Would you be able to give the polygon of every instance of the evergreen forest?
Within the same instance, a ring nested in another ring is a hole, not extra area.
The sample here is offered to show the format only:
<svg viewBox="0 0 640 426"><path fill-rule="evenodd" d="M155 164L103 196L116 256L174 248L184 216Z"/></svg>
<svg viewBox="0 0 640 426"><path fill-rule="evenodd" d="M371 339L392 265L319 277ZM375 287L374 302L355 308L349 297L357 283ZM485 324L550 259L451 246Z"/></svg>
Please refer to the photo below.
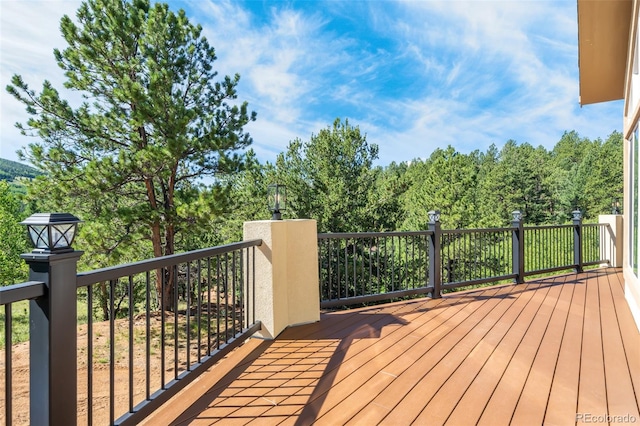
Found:
<svg viewBox="0 0 640 426"><path fill-rule="evenodd" d="M18 223L33 212L69 212L83 220L74 246L85 252L80 261L79 270L92 269L242 240L242 222L271 218L267 205L267 185L275 183L286 185L287 201L282 218L315 218L319 233L426 229L429 210L440 210L443 229L502 227L509 223L512 211L521 210L526 224L568 223L571 211L579 208L587 221L596 221L598 214L611 212L611 200L623 197L623 136L616 130L604 140L583 138L575 131L566 131L551 149L510 140L480 151L458 152L454 146L434 149L429 141L415 141L423 145L424 157L384 165L377 144L369 143L364 130L340 117L315 134L294 139L272 162L262 162L251 148L252 138L244 127L258 118L237 92L240 75L217 75L215 49L207 42L201 26L190 22L184 10L174 11L167 5L143 0L132 2L85 0L73 19L65 15L59 24L65 47L53 49L56 62L65 75L64 89L78 92L84 100L77 106L45 79L37 91L21 75L14 75L6 89L30 116L16 127L33 141L18 152L20 160L34 167L3 161L0 165L0 286L27 278L19 255L27 249L26 232ZM155 284L160 292L160 277Z"/></svg>
<svg viewBox="0 0 640 426"><path fill-rule="evenodd" d="M287 203L282 218L312 218L318 221L318 232L426 230L429 210L440 209L442 226L446 229L482 228L509 226L512 210L521 210L526 224L532 225L569 223L572 211L577 208L583 212L586 221L597 221L597 215L610 213L613 198L622 197L622 135L614 131L605 141L582 138L574 131L565 133L551 150L509 140L499 149L493 145L485 151L461 153L450 147L435 150L426 158L381 166L375 164L378 159L378 146L366 142L366 135L347 121L336 120L333 124L305 141L298 139L290 142L286 151L279 154L275 163L259 161L252 150L248 150L242 171L221 177L218 182L229 200L223 211L209 211L202 214L207 218L197 232L182 231L176 234L176 250L185 251L242 240L243 221L269 219L271 215L267 205L267 185L277 182L287 186ZM28 249L24 228L17 224L32 212L64 208L84 219L76 246L86 251L82 261L84 269L154 257L150 237L141 232L136 238L123 234L118 222L109 222L113 217L91 217L101 212L91 208L95 203L117 205L117 198L106 192L95 199L70 199L63 203L44 195L43 189L52 186L46 175L34 179L20 181L30 189L25 195L11 190L7 182L0 182L0 211L1 233L0 272L4 286L25 277L26 270L18 255ZM109 226L114 226L114 233L109 234ZM203 189L200 196L206 196L207 190Z"/></svg>

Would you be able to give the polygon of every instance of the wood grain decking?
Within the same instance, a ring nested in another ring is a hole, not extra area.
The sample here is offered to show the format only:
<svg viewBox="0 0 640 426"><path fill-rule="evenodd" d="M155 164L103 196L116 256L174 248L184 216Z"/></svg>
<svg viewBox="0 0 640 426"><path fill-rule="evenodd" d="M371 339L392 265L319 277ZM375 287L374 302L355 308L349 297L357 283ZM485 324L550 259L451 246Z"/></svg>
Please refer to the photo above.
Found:
<svg viewBox="0 0 640 426"><path fill-rule="evenodd" d="M616 269L601 269L576 275L572 274L518 285L509 285L447 295L440 300L422 299L348 311L323 314L319 323L289 328L274 341L251 340L196 381L148 419L147 424L296 425L410 425L504 425L554 425L622 423L622 418L640 423L640 337L624 297L621 271Z"/></svg>

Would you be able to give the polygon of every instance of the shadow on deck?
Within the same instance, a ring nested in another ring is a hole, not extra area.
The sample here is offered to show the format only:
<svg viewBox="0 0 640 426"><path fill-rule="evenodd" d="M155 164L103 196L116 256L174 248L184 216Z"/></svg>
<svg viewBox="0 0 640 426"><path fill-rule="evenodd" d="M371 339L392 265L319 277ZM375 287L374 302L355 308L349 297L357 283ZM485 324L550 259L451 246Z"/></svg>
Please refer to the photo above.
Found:
<svg viewBox="0 0 640 426"><path fill-rule="evenodd" d="M321 322L287 329L274 341L252 339L202 376L147 419L146 424L289 424L293 425L382 424L478 424L557 425L640 420L640 337L624 298L622 271L610 268L555 277L521 284L485 288L447 295L441 299L419 299L321 315Z"/></svg>

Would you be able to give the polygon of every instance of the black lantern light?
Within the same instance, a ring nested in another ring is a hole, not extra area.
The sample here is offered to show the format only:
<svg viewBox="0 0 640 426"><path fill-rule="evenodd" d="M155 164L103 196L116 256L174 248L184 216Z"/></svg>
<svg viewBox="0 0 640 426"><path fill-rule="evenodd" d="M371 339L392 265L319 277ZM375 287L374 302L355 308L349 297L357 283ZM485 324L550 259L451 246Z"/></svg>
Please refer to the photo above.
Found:
<svg viewBox="0 0 640 426"><path fill-rule="evenodd" d="M572 210L572 217L574 221L577 221L582 219L582 213L580 210L576 208L573 212Z"/></svg>
<svg viewBox="0 0 640 426"><path fill-rule="evenodd" d="M439 210L432 210L428 212L429 223L435 223L440 221L440 216L441 214Z"/></svg>
<svg viewBox="0 0 640 426"><path fill-rule="evenodd" d="M71 245L75 237L77 229L77 225L81 222L78 218L68 213L35 213L20 223L26 226L31 241L35 248L32 252L53 253L73 252Z"/></svg>
<svg viewBox="0 0 640 426"><path fill-rule="evenodd" d="M612 206L612 214L617 215L618 215L621 213L620 206L620 198L616 197L612 199L611 208Z"/></svg>
<svg viewBox="0 0 640 426"><path fill-rule="evenodd" d="M515 210L511 213L512 215L512 221L517 222L518 222L522 221L523 215L521 211L519 210Z"/></svg>
<svg viewBox="0 0 640 426"><path fill-rule="evenodd" d="M284 211L286 208L286 186L278 184L272 184L268 186L268 194L267 192L269 210L273 212L271 220L282 220L281 211Z"/></svg>

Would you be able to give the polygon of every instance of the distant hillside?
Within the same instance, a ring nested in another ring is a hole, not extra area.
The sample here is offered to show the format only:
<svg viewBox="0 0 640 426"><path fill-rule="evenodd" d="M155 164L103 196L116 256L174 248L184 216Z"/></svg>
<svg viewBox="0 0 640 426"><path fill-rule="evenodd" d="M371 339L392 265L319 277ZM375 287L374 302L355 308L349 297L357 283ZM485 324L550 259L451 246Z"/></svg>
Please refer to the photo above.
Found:
<svg viewBox="0 0 640 426"><path fill-rule="evenodd" d="M42 173L36 169L18 162L0 158L0 180L13 181L17 177L21 177L34 178Z"/></svg>

